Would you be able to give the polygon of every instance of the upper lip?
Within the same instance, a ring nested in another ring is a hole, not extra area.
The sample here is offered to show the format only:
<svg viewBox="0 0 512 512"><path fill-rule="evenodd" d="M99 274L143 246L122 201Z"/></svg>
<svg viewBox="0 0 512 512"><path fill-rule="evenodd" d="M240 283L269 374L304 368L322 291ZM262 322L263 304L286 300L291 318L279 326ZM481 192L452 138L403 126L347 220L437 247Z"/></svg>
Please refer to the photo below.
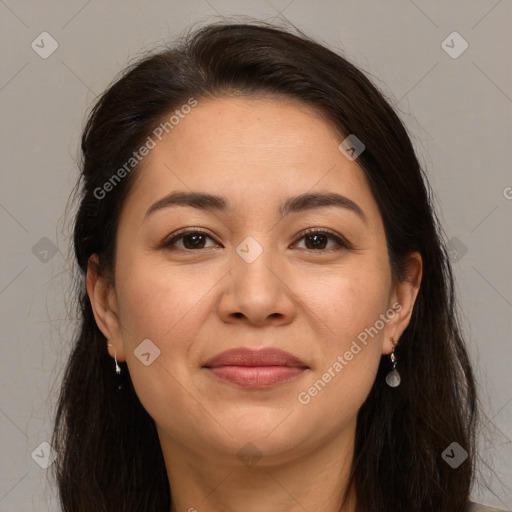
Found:
<svg viewBox="0 0 512 512"><path fill-rule="evenodd" d="M264 366L277 366L300 367L308 368L306 364L302 361L288 352L274 348L266 348L257 350L241 347L221 352L210 359L202 366L212 368L223 366L247 366L251 367Z"/></svg>

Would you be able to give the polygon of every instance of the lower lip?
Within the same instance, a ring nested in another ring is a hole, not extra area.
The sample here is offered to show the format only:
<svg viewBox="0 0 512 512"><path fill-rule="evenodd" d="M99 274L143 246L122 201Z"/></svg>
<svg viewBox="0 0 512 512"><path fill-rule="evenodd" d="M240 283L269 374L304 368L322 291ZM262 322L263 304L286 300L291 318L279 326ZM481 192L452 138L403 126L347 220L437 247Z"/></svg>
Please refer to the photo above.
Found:
<svg viewBox="0 0 512 512"><path fill-rule="evenodd" d="M242 387L251 388L261 388L268 387L291 380L301 374L307 368L299 367L275 366L258 366L254 367L244 366L219 366L221 367L208 368L214 375L221 379L235 384Z"/></svg>

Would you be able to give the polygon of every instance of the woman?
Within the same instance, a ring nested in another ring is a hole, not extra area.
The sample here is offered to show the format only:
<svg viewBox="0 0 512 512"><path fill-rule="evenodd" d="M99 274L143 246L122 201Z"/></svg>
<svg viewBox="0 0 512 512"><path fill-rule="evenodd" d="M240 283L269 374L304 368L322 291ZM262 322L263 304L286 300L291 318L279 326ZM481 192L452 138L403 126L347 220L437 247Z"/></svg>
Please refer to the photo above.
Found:
<svg viewBox="0 0 512 512"><path fill-rule="evenodd" d="M329 512L417 511L448 512L470 510L468 500L474 470L477 405L474 376L456 319L452 275L426 181L402 122L368 79L349 62L313 41L264 24L240 25L206 26L175 46L135 62L102 96L91 113L83 135L79 205L74 230L74 248L80 272L77 283L82 321L63 381L54 434L59 490L64 511L298 511L319 509Z"/></svg>

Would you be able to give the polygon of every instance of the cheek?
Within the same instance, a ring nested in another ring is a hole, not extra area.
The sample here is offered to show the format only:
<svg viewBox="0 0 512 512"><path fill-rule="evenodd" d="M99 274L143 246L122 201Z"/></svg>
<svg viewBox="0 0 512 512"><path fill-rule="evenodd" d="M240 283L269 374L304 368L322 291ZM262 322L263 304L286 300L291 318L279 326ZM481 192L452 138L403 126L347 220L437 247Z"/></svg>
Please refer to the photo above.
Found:
<svg viewBox="0 0 512 512"><path fill-rule="evenodd" d="M130 273L124 277L120 273L119 280L119 317L123 330L123 340L127 349L135 349L137 344L148 337L163 350L170 342L176 350L182 338L193 338L195 330L199 328L199 318L204 312L203 301L213 286L203 272L197 274L193 271L181 272L156 265L142 265L138 267L133 267Z"/></svg>
<svg viewBox="0 0 512 512"><path fill-rule="evenodd" d="M318 350L314 370L310 377L295 398L300 407L304 407L310 417L325 423L324 427L330 424L332 428L349 421L357 412L368 395L374 382L381 358L382 340L386 332L386 322L382 322L382 315L386 316L389 307L388 300L391 280L384 271L379 270L376 264L333 274L328 278L310 280L322 286L304 288L311 291L304 300L320 320L318 324L326 327L317 340ZM326 416L326 409L331 412Z"/></svg>
<svg viewBox="0 0 512 512"><path fill-rule="evenodd" d="M377 269L377 265L355 266L331 270L327 274L318 272L316 276L310 273L307 277L302 277L296 285L297 289L301 290L301 299L312 311L318 318L319 324L324 324L326 339L331 347L332 340L338 340L337 349L341 348L367 329L375 324L381 314L385 313L388 307L389 294L391 281L385 271Z"/></svg>
<svg viewBox="0 0 512 512"><path fill-rule="evenodd" d="M162 406L161 400L171 401L170 397L181 396L179 383L189 381L190 352L212 305L209 301L209 294L216 281L210 282L203 274L189 269L185 272L170 271L168 267L162 268L156 265L133 266L129 276L118 278L121 285L119 292L119 320L122 327L122 334L126 360L134 386L141 401L151 415L154 406L158 408Z"/></svg>
<svg viewBox="0 0 512 512"><path fill-rule="evenodd" d="M198 338L200 330L213 306L208 295L218 280L206 278L204 272L195 272L189 269L182 273L161 268L157 265L133 267L129 275L119 274L118 305L126 360L135 390L144 407L153 418L161 418L163 412L177 409L185 414L194 404L188 393L184 392L183 383L189 382L189 359L194 340ZM140 356L149 352L149 356ZM144 352L139 347L145 347Z"/></svg>

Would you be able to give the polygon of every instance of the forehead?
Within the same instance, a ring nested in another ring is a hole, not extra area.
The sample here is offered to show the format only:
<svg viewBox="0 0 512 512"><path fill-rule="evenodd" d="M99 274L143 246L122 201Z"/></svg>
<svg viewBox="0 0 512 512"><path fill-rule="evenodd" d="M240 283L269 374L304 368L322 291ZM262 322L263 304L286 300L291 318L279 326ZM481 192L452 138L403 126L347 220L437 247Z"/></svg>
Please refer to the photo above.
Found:
<svg viewBox="0 0 512 512"><path fill-rule="evenodd" d="M202 99L169 130L143 160L141 170L128 199L136 207L147 206L173 190L210 192L228 197L230 208L260 208L274 202L281 204L286 197L320 190L342 193L355 201L362 202L371 210L375 206L363 172L356 162L348 159L338 148L344 137L329 120L310 106L293 99L280 97L227 97L212 99Z"/></svg>

